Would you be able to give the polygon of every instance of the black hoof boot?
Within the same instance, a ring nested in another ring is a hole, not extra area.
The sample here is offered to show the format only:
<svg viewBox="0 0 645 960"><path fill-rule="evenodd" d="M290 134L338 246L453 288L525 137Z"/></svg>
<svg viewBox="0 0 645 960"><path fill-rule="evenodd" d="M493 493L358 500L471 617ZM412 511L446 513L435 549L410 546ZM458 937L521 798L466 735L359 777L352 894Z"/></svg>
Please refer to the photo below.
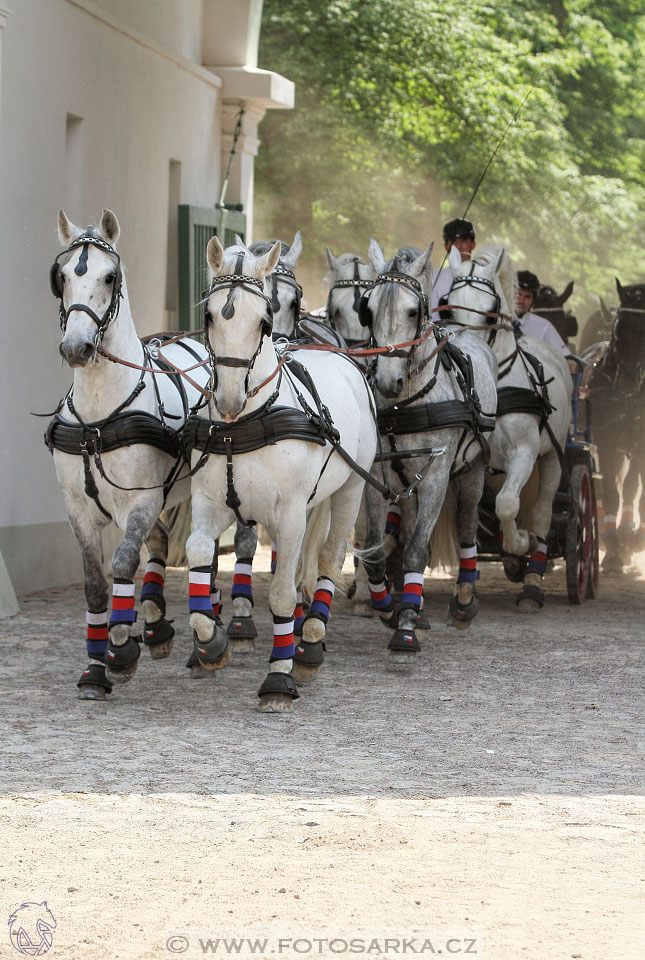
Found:
<svg viewBox="0 0 645 960"><path fill-rule="evenodd" d="M508 580L515 583L522 583L524 578L528 562L525 557L508 555L503 557L502 561L504 572Z"/></svg>
<svg viewBox="0 0 645 960"><path fill-rule="evenodd" d="M301 642L296 645L292 675L295 682L299 685L310 683L318 673L324 661L325 645L322 639L312 643L307 643Z"/></svg>
<svg viewBox="0 0 645 960"><path fill-rule="evenodd" d="M210 640L204 643L199 640L197 633L193 630L194 653L200 665L211 672L222 668L228 663L230 652L228 635L221 625L216 623L213 635Z"/></svg>
<svg viewBox="0 0 645 960"><path fill-rule="evenodd" d="M536 612L544 606L544 596L540 588L533 584L525 584L517 597L516 602L520 611L525 612L532 613Z"/></svg>
<svg viewBox="0 0 645 960"><path fill-rule="evenodd" d="M457 595L452 595L449 605L449 611L454 626L458 629L465 629L476 616L479 609L479 601L474 594L469 603L465 605L460 604Z"/></svg>
<svg viewBox="0 0 645 960"><path fill-rule="evenodd" d="M143 640L144 644L149 648L152 659L163 659L169 656L172 650L175 631L170 622L163 617L157 621L151 622L146 621L144 629Z"/></svg>
<svg viewBox="0 0 645 960"><path fill-rule="evenodd" d="M185 665L190 671L190 679L202 679L214 676L212 671L202 666L196 654L194 648Z"/></svg>
<svg viewBox="0 0 645 960"><path fill-rule="evenodd" d="M106 676L108 680L118 683L124 683L130 680L137 668L137 662L140 656L140 648L138 640L131 635L124 645L116 646L109 642L105 655Z"/></svg>
<svg viewBox="0 0 645 960"><path fill-rule="evenodd" d="M269 673L265 679L258 693L259 701L258 708L259 712L282 713L289 713L293 711L293 701L300 697L294 681L291 675L282 673Z"/></svg>
<svg viewBox="0 0 645 960"><path fill-rule="evenodd" d="M420 649L419 642L414 630L409 628L397 628L394 632L388 645L389 655L389 661L396 663L406 663L414 661Z"/></svg>
<svg viewBox="0 0 645 960"><path fill-rule="evenodd" d="M245 653L254 651L257 632L252 616L245 616L241 617L233 617L230 622L227 628L227 633L230 640L233 644L235 652Z"/></svg>
<svg viewBox="0 0 645 960"><path fill-rule="evenodd" d="M79 699L88 700L105 700L106 696L112 692L113 684L106 678L105 664L95 661L91 661L81 676L77 684L79 691Z"/></svg>

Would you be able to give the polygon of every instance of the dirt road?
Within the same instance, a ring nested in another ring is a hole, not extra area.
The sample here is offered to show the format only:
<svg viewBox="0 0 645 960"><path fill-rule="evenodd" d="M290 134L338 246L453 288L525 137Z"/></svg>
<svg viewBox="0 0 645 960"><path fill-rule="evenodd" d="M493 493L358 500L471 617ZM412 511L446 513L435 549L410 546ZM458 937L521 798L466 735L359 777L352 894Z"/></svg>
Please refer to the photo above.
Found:
<svg viewBox="0 0 645 960"><path fill-rule="evenodd" d="M645 563L622 578L604 579L602 598L575 609L567 605L562 568L549 574L547 606L538 617L516 614L514 592L495 564L484 567L480 584L481 612L475 628L461 633L443 625L452 584L444 577L425 581L432 635L414 666L391 668L384 659L388 635L378 621L350 618L348 601L337 595L323 673L298 701L293 716L262 716L253 710L270 648L268 552L261 551L256 566L256 619L263 636L256 654L236 658L225 671L205 681L190 681L183 665L190 647L184 572L170 574L168 596L178 633L172 657L159 663L142 654L137 676L104 703L79 702L74 685L82 667L84 605L81 585L21 598L21 616L0 623L2 731L0 956L19 956L5 922L23 902L46 903L55 921L51 958L148 958L220 956L325 956L353 953L543 960L627 960L643 956L643 825L642 646L645 618ZM232 557L222 559L224 596L232 580Z"/></svg>

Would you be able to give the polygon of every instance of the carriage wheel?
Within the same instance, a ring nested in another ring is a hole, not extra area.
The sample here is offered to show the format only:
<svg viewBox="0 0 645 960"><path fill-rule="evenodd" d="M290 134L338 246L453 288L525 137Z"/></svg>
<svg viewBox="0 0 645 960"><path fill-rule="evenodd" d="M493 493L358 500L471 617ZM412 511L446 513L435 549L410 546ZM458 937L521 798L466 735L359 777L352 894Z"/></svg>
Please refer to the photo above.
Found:
<svg viewBox="0 0 645 960"><path fill-rule="evenodd" d="M590 484L591 496L591 518L590 557L589 573L585 597L589 599L597 599L599 590L599 572L600 568L599 551L599 528L597 512L596 497L593 479Z"/></svg>
<svg viewBox="0 0 645 960"><path fill-rule="evenodd" d="M589 473L585 465L576 465L572 470L570 476L570 491L572 499L569 517L566 530L565 545L566 580L568 599L571 604L580 604L586 595L591 564L592 542L592 527L593 497Z"/></svg>

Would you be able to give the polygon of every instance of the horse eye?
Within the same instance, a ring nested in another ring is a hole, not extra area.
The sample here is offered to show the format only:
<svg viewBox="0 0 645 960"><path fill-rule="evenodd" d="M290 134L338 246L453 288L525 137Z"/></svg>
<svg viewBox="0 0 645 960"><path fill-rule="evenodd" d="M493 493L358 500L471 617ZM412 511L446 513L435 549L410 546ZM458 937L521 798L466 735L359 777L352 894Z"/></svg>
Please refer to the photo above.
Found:
<svg viewBox="0 0 645 960"><path fill-rule="evenodd" d="M106 285L111 286L114 282L116 278L115 274L111 274L107 276L106 275L105 281Z"/></svg>
<svg viewBox="0 0 645 960"><path fill-rule="evenodd" d="M417 314L417 308L410 308L408 311L408 316L411 318L416 318Z"/></svg>

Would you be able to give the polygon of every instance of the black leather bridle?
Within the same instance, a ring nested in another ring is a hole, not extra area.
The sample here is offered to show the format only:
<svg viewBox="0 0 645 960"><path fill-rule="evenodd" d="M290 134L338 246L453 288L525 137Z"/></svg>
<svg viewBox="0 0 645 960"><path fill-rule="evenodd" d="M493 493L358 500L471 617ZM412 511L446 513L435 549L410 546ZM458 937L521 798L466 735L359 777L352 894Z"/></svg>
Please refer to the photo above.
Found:
<svg viewBox="0 0 645 960"><path fill-rule="evenodd" d="M236 260L235 273L214 277L211 286L204 294L204 318L206 334L206 344L211 360L213 373L211 391L214 392L216 385L216 370L217 366L239 367L247 369L245 388L248 395L248 382L251 370L262 348L264 339L271 336L273 328L273 311L271 299L265 294L263 281L242 273L244 254L239 254ZM235 315L234 294L238 287L262 298L267 306L267 311L262 321L258 347L250 358L244 358L228 356L217 356L213 351L208 334L208 326L212 321L208 308L208 301L213 293L222 289L229 289L229 294L220 315L228 321Z"/></svg>
<svg viewBox="0 0 645 960"><path fill-rule="evenodd" d="M115 248L106 241L87 233L75 240L56 257L50 268L50 286L52 294L59 300L59 320L61 331L65 334L68 319L71 313L77 311L87 313L97 326L97 333L94 341L95 355L108 326L118 315L122 293L123 278L120 257ZM90 245L101 249L115 259L115 271L110 302L101 318L87 304L73 303L66 309L63 302L64 287L60 259L79 247L84 247L83 252L74 272L80 276L87 271L87 253Z"/></svg>
<svg viewBox="0 0 645 960"><path fill-rule="evenodd" d="M271 277L272 285L272 293L271 304L273 315L277 314L281 306L278 294L278 284L283 283L293 288L295 292L295 298L292 306L293 318L293 325L292 330L289 336L292 337L295 333L296 326L300 317L301 305L303 294L302 286L297 281L294 272L289 269L279 262ZM273 331L272 335L273 339L285 336L284 334L277 334Z"/></svg>
<svg viewBox="0 0 645 960"><path fill-rule="evenodd" d="M359 320L362 325L368 328L373 339L373 320L369 304L369 298L374 288L383 284L393 283L406 288L416 296L418 301L416 333L414 339L419 339L431 323L428 297L423 291L420 283L415 278L397 271L388 271L378 275L371 285L369 290L364 293L360 300L359 313ZM387 356L409 358L414 346L407 351L399 349L388 350Z"/></svg>
<svg viewBox="0 0 645 960"><path fill-rule="evenodd" d="M450 295L453 291L467 287L472 287L476 289L478 285L484 288L484 292L488 292L494 297L494 304L492 310L488 313L497 315L487 317L486 324L495 324L495 321L502 312L501 307L501 300L494 282L487 278L474 275L474 271L476 263L471 260L469 273L454 278L448 296L448 301L450 301ZM487 342L490 347L493 344L497 333L497 325L489 334Z"/></svg>
<svg viewBox="0 0 645 960"><path fill-rule="evenodd" d="M360 307L363 291L367 292L373 285L373 281L360 278L359 265L365 263L360 257L354 257L350 262L354 264L353 278L341 279L334 282L331 286L329 290L326 307L326 312L328 323L334 328L331 312L331 300L332 294L335 289L342 289L353 288L354 292L352 303L352 308L356 314L360 316ZM344 338L348 346L351 347L363 341L348 338Z"/></svg>

